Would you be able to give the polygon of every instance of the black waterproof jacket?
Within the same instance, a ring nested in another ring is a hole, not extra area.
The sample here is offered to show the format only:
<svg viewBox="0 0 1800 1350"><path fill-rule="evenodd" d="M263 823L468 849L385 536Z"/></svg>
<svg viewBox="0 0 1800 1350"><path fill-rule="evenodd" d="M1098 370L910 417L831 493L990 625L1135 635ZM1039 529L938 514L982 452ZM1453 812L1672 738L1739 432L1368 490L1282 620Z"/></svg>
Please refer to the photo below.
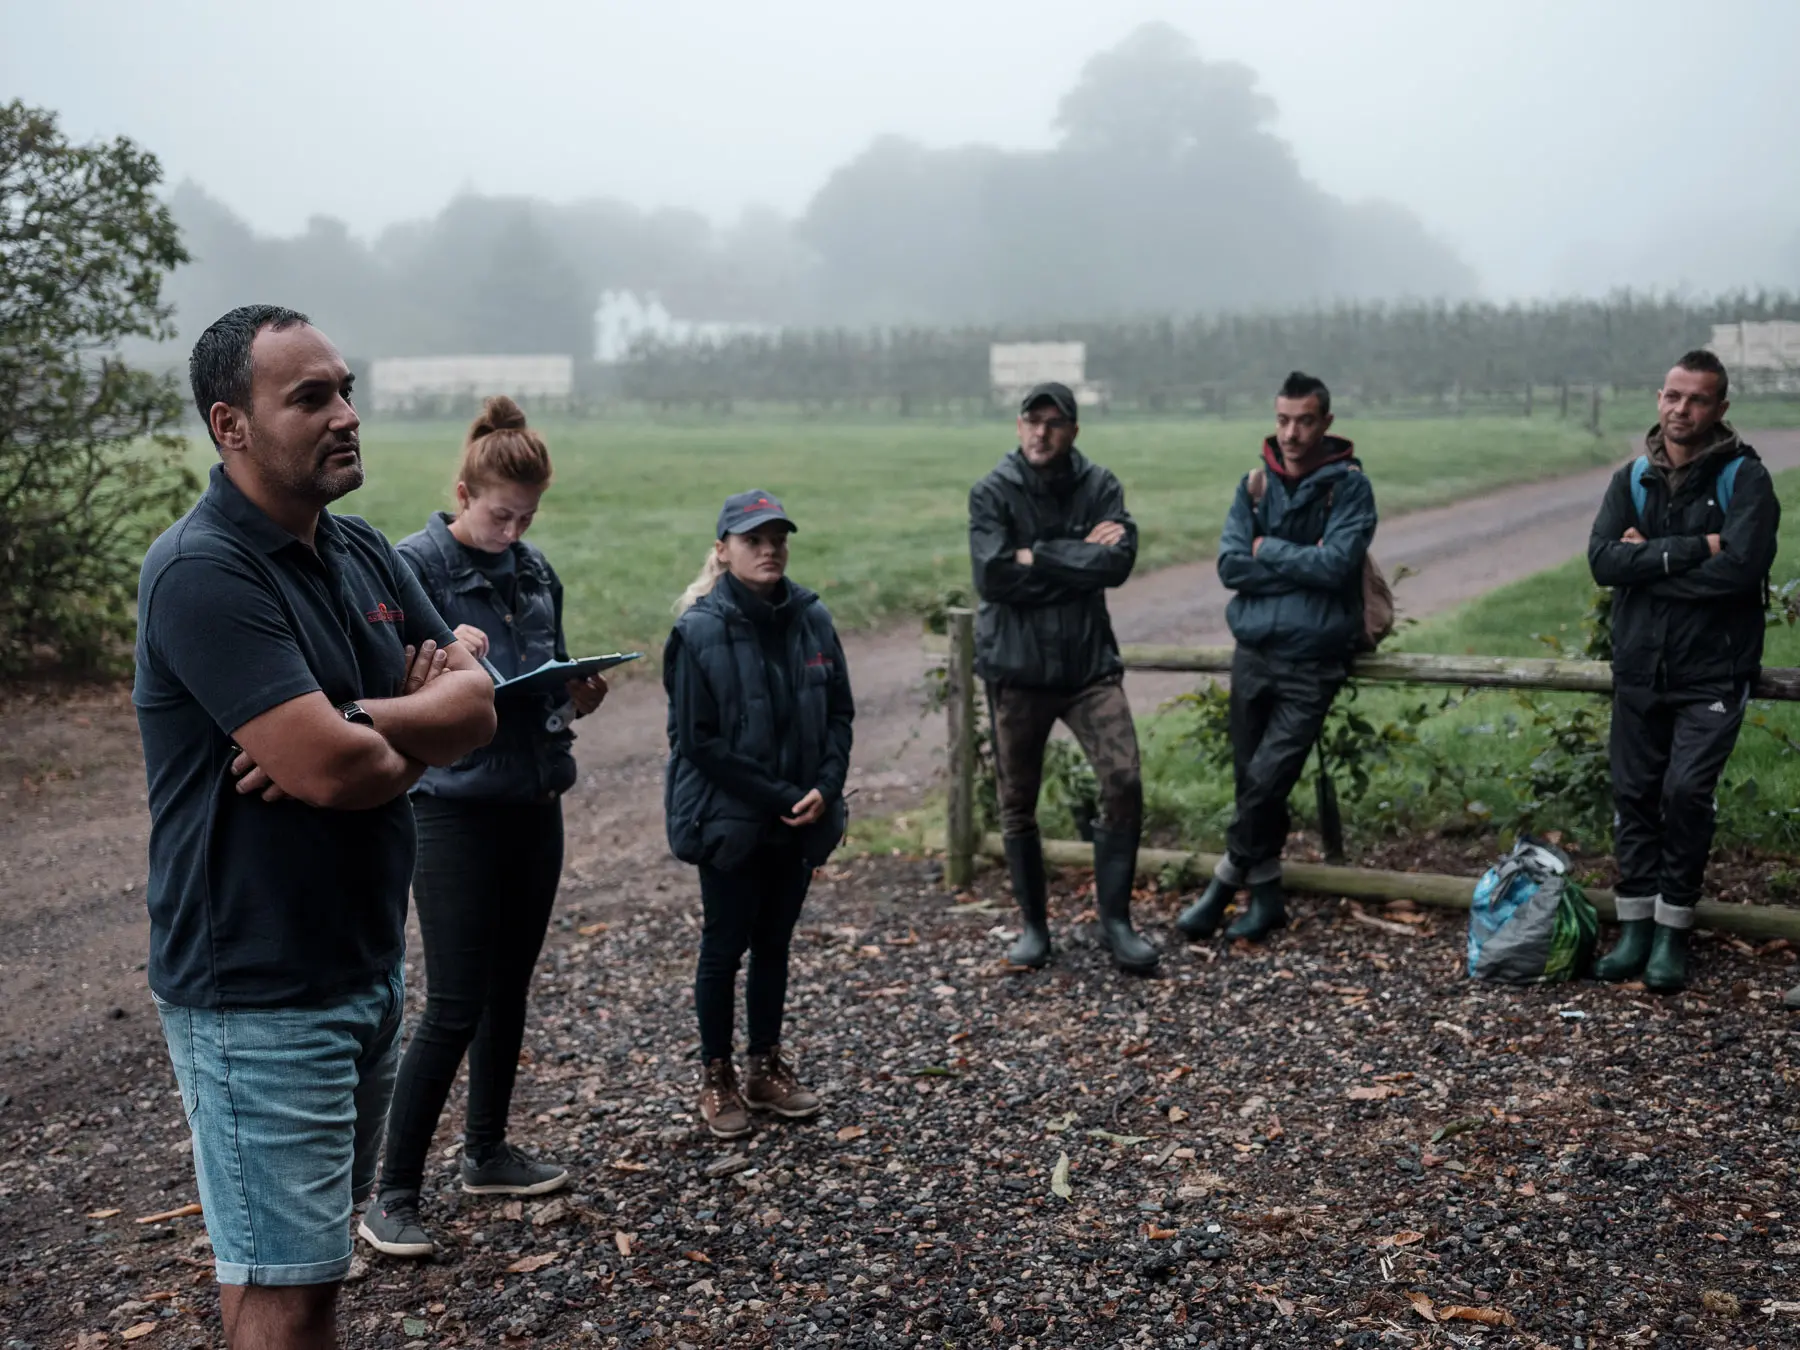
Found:
<svg viewBox="0 0 1800 1350"><path fill-rule="evenodd" d="M563 586L542 551L521 540L511 546L517 583L513 604L509 605L450 532L448 515L437 511L424 528L395 545L450 628L466 623L482 630L490 640L487 663L507 679L530 672L548 660L568 660L562 625ZM571 730L547 732L546 720L564 700L559 696L504 696L496 699L497 729L492 741L450 766L429 768L412 791L446 799L509 803L543 802L570 789L577 778Z"/></svg>
<svg viewBox="0 0 1800 1350"><path fill-rule="evenodd" d="M1344 661L1363 638L1362 568L1379 523L1373 491L1347 439L1327 437L1324 464L1296 480L1285 476L1272 440L1264 446L1265 493L1260 505L1251 500L1247 477L1241 481L1221 535L1217 565L1221 582L1235 593L1227 606L1227 621L1237 643L1271 658L1293 661ZM1265 542L1253 553L1254 539L1260 536Z"/></svg>
<svg viewBox="0 0 1800 1350"><path fill-rule="evenodd" d="M1724 425L1718 439L1679 475L1673 474L1656 431L1647 440L1651 462L1645 481L1645 505L1641 517L1633 502L1631 483L1635 460L1621 467L1611 480L1592 529L1588 557L1595 582L1615 589L1611 620L1614 686L1677 690L1753 681L1760 670L1764 639L1765 585L1776 554L1780 511L1770 475L1753 450ZM1728 513L1717 504L1718 473L1733 459L1739 459ZM1624 532L1635 527L1649 542L1642 544L1622 543ZM1712 555L1705 536L1719 533L1722 551Z"/></svg>
<svg viewBox="0 0 1800 1350"><path fill-rule="evenodd" d="M745 864L763 842L797 843L810 866L821 865L842 838L846 817L843 793L853 738L854 705L844 654L829 612L814 593L787 581L778 602L770 604L726 576L679 618L664 648L664 683L669 696L668 735L670 751L665 780L666 830L671 851L678 860L731 871ZM823 795L827 811L813 825L796 829L780 821L814 787Z"/></svg>
<svg viewBox="0 0 1800 1350"><path fill-rule="evenodd" d="M1034 469L1017 448L970 491L970 545L974 587L979 598L975 657L977 673L987 682L1074 691L1123 671L1103 592L1126 582L1136 561L1137 528L1125 506L1123 489L1113 474L1072 449L1066 461L1049 472ZM1085 543L1086 534L1105 520L1124 526L1125 539L1113 546ZM1028 547L1033 554L1030 567L1015 561L1015 552Z"/></svg>

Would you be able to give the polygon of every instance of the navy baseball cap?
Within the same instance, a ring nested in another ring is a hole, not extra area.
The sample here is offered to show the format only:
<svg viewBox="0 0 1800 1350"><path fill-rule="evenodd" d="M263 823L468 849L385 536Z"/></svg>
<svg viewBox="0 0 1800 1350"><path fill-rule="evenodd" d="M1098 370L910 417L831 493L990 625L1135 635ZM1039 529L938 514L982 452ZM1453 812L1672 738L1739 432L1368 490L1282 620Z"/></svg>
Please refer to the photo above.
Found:
<svg viewBox="0 0 1800 1350"><path fill-rule="evenodd" d="M727 497L718 518L717 537L721 539L730 534L745 534L770 521L780 521L788 525L791 532L797 531L797 526L787 515L780 501L765 491L754 489Z"/></svg>
<svg viewBox="0 0 1800 1350"><path fill-rule="evenodd" d="M1028 414L1035 406L1045 401L1051 402L1063 416L1072 421L1078 421L1078 410L1076 396L1067 386L1059 382L1050 381L1037 384L1026 393L1020 404L1020 415Z"/></svg>

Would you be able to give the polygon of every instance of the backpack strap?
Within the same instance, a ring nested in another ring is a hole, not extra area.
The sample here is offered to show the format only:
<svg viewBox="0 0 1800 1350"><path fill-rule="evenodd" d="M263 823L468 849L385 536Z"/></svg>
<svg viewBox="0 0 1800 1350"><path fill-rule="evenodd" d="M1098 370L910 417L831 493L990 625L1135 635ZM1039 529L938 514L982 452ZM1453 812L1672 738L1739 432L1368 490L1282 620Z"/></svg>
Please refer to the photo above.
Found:
<svg viewBox="0 0 1800 1350"><path fill-rule="evenodd" d="M1633 463L1630 476L1630 488L1633 505L1640 525L1645 524L1645 515L1647 492L1645 480L1650 471L1650 462L1648 454L1639 456Z"/></svg>
<svg viewBox="0 0 1800 1350"><path fill-rule="evenodd" d="M1736 475L1745 457L1741 455L1729 461L1720 471L1715 481L1714 490L1715 499L1722 512L1729 513Z"/></svg>

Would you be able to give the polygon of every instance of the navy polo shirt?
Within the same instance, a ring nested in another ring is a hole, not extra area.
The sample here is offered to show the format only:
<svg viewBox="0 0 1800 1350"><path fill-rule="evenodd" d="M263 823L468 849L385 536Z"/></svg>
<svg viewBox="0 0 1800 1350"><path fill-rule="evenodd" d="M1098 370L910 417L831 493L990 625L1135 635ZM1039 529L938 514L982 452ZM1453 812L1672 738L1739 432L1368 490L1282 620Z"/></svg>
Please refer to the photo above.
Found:
<svg viewBox="0 0 1800 1350"><path fill-rule="evenodd" d="M415 844L412 811L404 794L374 810L338 811L238 794L230 768L236 729L281 703L320 689L332 703L398 696L404 676L404 645L454 640L412 573L381 533L359 518L321 513L312 549L275 524L215 466L202 500L151 546L141 571L134 699L145 755L152 823L149 848L150 986L160 998L183 1006L316 1006L366 988L400 958Z"/></svg>

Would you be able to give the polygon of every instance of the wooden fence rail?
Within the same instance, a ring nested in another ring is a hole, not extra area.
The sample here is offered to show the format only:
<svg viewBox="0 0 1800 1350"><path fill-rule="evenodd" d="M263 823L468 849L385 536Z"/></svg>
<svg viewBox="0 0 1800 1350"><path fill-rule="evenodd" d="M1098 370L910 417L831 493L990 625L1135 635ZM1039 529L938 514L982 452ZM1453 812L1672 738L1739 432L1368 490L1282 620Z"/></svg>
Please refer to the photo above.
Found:
<svg viewBox="0 0 1800 1350"><path fill-rule="evenodd" d="M945 873L946 885L958 890L972 881L977 856L1002 856L998 836L983 836L976 807L974 611L955 607L947 612L947 638L926 640L928 649L946 655L950 774ZM1357 658L1351 665L1354 678L1373 682L1526 689L1606 694L1612 690L1609 663L1578 660L1378 653ZM1475 882L1473 878L1344 867L1297 864L1284 867L1284 880L1293 890L1371 899L1404 898L1441 907L1468 909ZM1696 912L1699 925L1750 936L1800 938L1800 910L1782 906L1752 906L1703 903ZM1223 673L1230 669L1233 648L1126 645L1120 649L1126 669ZM1213 855L1148 849L1140 851L1139 873L1157 874L1173 863L1185 865L1204 875L1217 863ZM1800 702L1800 668L1765 669L1753 694L1755 698ZM1085 861L1088 846L1066 841L1046 840L1046 859L1056 864ZM1603 917L1612 918L1611 892L1589 891Z"/></svg>

